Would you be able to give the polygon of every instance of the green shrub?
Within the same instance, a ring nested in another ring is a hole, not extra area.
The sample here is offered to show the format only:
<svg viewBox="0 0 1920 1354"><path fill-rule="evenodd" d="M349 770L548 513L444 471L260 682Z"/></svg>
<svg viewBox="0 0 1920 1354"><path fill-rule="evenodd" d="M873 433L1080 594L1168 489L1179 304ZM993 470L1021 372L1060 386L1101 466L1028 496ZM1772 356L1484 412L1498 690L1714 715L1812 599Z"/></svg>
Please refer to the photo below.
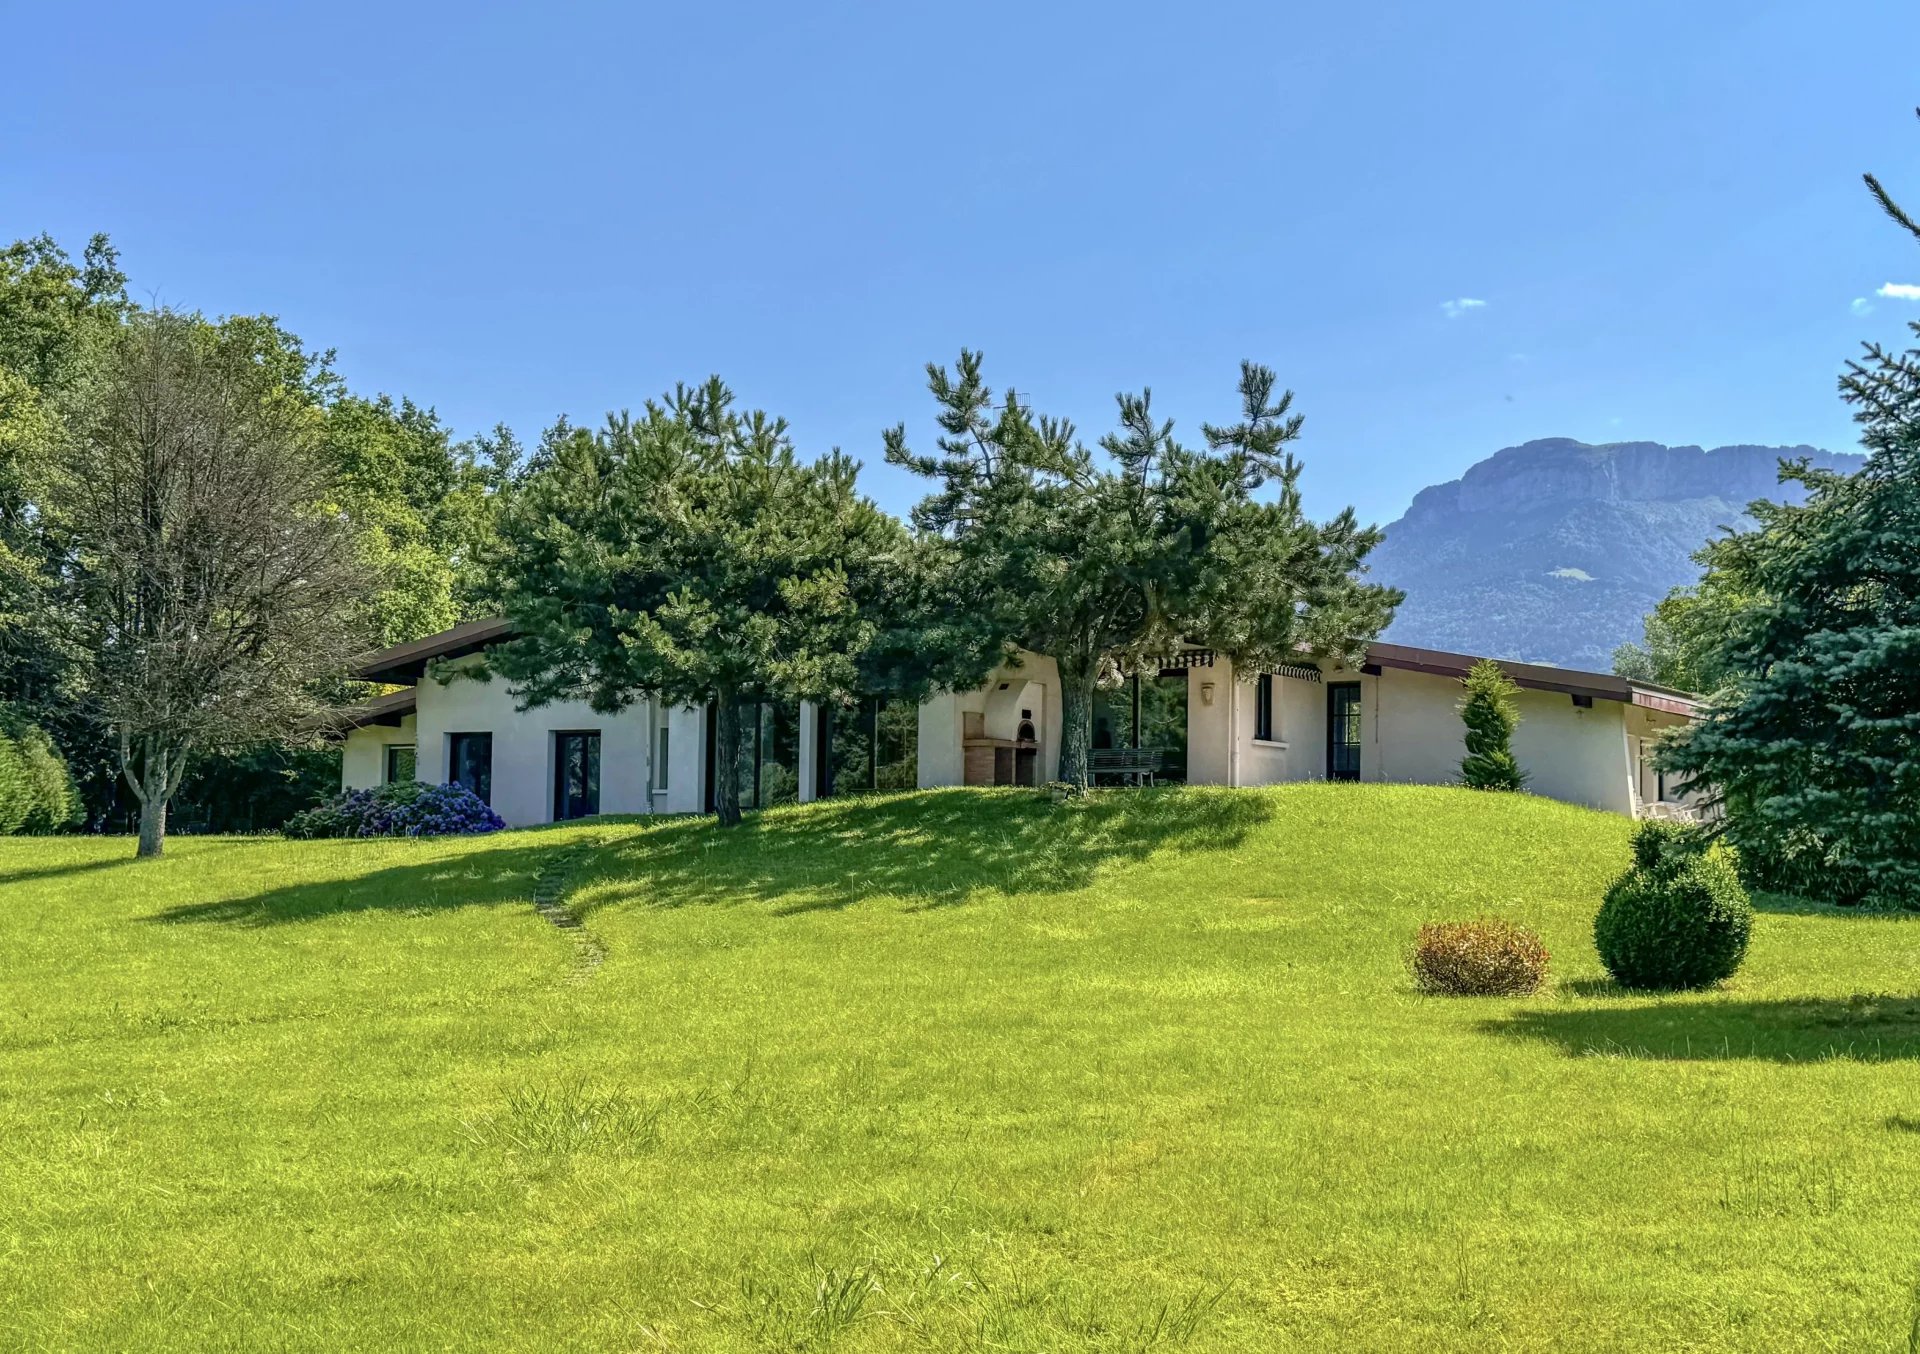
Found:
<svg viewBox="0 0 1920 1354"><path fill-rule="evenodd" d="M1538 990L1547 975L1549 954L1539 936L1529 928L1495 918L1482 918L1473 921L1425 924L1420 931L1410 958L1415 985L1425 992L1452 995L1520 995Z"/></svg>
<svg viewBox="0 0 1920 1354"><path fill-rule="evenodd" d="M1684 824L1646 822L1637 826L1633 840L1635 864L1609 887L1594 926L1595 943L1604 966L1623 987L1680 991L1710 986L1731 976L1743 961L1751 932L1752 907L1740 879L1734 853L1722 843L1710 842L1702 830Z"/></svg>
<svg viewBox="0 0 1920 1354"><path fill-rule="evenodd" d="M61 831L74 826L81 819L82 807L77 785L67 765L49 736L36 726L26 725L15 731L12 742L20 757L28 807L18 831L42 834Z"/></svg>
<svg viewBox="0 0 1920 1354"><path fill-rule="evenodd" d="M18 744L0 727L0 835L10 835L19 831L34 806L33 791L27 772L25 758Z"/></svg>
<svg viewBox="0 0 1920 1354"><path fill-rule="evenodd" d="M55 744L44 731L0 706L0 835L55 832L73 826L81 815L81 802L76 784Z"/></svg>
<svg viewBox="0 0 1920 1354"><path fill-rule="evenodd" d="M1678 820L1648 819L1638 823L1632 832L1631 843L1635 867L1653 869L1668 865L1676 868L1685 861L1706 854L1712 840L1703 828L1696 824Z"/></svg>
<svg viewBox="0 0 1920 1354"><path fill-rule="evenodd" d="M1470 669L1462 684L1466 695L1459 709L1465 726L1464 743L1467 754L1461 763L1462 783L1469 788L1515 792L1523 788L1529 775L1521 769L1511 749L1511 739L1520 721L1517 703L1518 686L1497 662L1483 658Z"/></svg>

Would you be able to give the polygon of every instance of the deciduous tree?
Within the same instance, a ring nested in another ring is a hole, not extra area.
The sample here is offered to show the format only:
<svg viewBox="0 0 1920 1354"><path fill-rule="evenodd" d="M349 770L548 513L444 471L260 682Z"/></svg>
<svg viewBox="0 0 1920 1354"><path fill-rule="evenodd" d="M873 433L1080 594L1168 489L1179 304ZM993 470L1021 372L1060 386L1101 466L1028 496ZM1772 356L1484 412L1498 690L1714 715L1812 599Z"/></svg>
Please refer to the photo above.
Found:
<svg viewBox="0 0 1920 1354"><path fill-rule="evenodd" d="M85 701L112 736L120 772L140 805L139 855L158 855L163 848L168 804L194 754L291 733L317 708L316 682L339 674L362 641L352 622L367 584L321 448L324 414L283 368L262 360L259 333L249 321L212 325L197 316L163 311L136 314L112 339L64 431L55 503L69 553L62 597L82 629L91 658Z"/></svg>

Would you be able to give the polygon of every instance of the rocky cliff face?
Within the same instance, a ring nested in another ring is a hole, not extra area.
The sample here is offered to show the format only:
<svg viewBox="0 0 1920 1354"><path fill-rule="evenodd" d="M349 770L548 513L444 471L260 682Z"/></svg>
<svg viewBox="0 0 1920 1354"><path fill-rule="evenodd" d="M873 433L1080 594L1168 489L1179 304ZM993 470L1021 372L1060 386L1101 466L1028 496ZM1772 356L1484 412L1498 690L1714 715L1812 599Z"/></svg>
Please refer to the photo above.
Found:
<svg viewBox="0 0 1920 1354"><path fill-rule="evenodd" d="M1698 577L1690 554L1724 526L1747 526L1746 505L1755 498L1798 499L1800 488L1777 483L1780 459L1806 457L1816 465L1846 471L1857 469L1863 458L1806 447L1672 447L1646 442L1589 445L1568 439L1543 439L1503 450L1471 467L1461 479L1422 490L1372 558L1374 578L1404 588L1409 595L1385 638L1402 643L1605 671L1615 646L1639 637L1641 619L1669 589Z"/></svg>

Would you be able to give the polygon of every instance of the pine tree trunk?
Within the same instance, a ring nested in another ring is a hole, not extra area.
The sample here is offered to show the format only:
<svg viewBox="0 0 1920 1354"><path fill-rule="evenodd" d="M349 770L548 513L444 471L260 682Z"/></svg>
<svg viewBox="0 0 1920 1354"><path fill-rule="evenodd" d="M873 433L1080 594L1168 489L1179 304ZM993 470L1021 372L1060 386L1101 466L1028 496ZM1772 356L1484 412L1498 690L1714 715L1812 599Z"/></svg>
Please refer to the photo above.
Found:
<svg viewBox="0 0 1920 1354"><path fill-rule="evenodd" d="M740 709L734 692L724 689L717 693L716 708L716 740L714 776L715 808L718 825L723 828L737 826L742 822L738 774L738 757L741 733Z"/></svg>
<svg viewBox="0 0 1920 1354"><path fill-rule="evenodd" d="M1060 665L1062 722L1059 779L1083 790L1090 786L1090 756L1092 733L1092 713L1095 690L1095 666L1092 662L1070 664L1063 661Z"/></svg>

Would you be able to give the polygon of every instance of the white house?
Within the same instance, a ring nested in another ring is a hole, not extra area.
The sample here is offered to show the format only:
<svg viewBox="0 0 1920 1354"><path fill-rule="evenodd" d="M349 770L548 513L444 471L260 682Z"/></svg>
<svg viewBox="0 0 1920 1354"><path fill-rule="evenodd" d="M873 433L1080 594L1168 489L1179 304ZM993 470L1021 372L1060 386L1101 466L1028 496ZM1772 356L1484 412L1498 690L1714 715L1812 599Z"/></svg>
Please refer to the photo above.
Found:
<svg viewBox="0 0 1920 1354"><path fill-rule="evenodd" d="M1157 671L1132 676L1096 697L1094 724L1096 759L1104 749L1147 749L1158 754L1158 777L1196 784L1255 786L1302 780L1342 779L1440 784L1457 783L1464 750L1460 680L1477 660L1471 656L1375 642L1358 668L1305 661L1262 672L1236 671L1228 659L1198 648L1174 654ZM1548 797L1629 815L1682 798L1649 764L1658 735L1693 718L1696 703L1688 694L1607 674L1503 661L1520 690L1514 752L1530 778L1527 789ZM1026 654L1019 666L1000 669L977 691L936 696L919 708L918 782L922 787L1045 780L1059 763L1059 679L1052 659Z"/></svg>
<svg viewBox="0 0 1920 1354"><path fill-rule="evenodd" d="M716 769L711 711L641 702L609 717L573 701L519 712L505 683L459 676L481 650L509 633L503 620L474 622L367 657L354 675L406 687L358 708L344 737L343 786L359 789L398 779L467 783L515 827L598 813L689 813L711 808ZM1192 647L1098 695L1094 715L1096 756L1122 776L1151 763L1155 779L1237 787L1326 778L1444 784L1456 781L1463 751L1459 680L1475 660L1467 656L1376 642L1358 669L1308 661L1266 672L1236 671L1226 657ZM749 808L859 791L987 784L1042 784L1057 777L1061 721L1057 670L1045 656L1025 655L975 691L938 695L920 705L872 697L848 712L763 704L750 711L736 775ZM1659 733L1693 717L1695 701L1683 693L1611 675L1503 662L1521 689L1515 751L1537 794L1633 816L1681 798L1648 763Z"/></svg>

